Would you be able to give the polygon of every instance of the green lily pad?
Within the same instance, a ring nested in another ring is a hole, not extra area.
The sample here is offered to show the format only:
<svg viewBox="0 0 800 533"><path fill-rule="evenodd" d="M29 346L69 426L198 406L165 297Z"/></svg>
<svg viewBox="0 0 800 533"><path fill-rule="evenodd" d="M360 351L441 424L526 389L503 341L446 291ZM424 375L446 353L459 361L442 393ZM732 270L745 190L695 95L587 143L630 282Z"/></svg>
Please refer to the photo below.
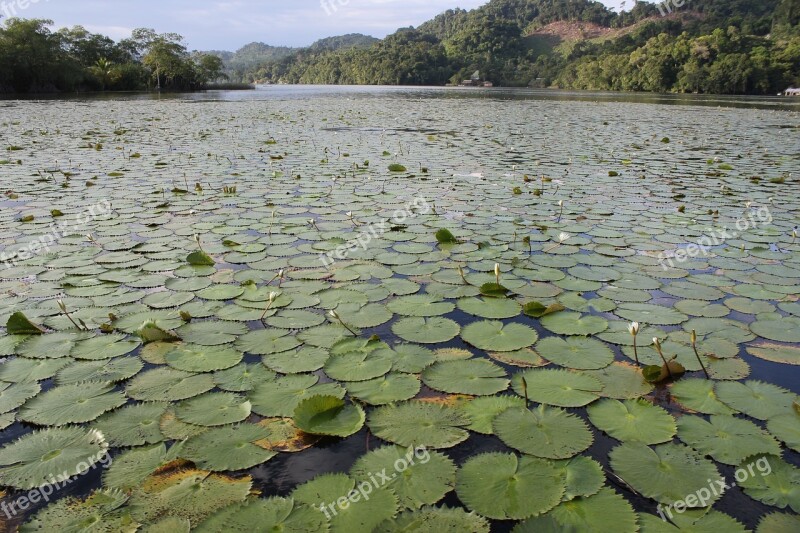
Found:
<svg viewBox="0 0 800 533"><path fill-rule="evenodd" d="M56 426L61 426L72 423L80 423L92 421L102 414L124 404L126 400L122 393L113 391L113 384L95 381L70 384L55 387L43 393L28 401L19 411L18 419L41 425Z"/></svg>
<svg viewBox="0 0 800 533"><path fill-rule="evenodd" d="M235 471L244 470L263 463L274 457L278 453L262 448L254 443L269 436L269 430L258 425L245 423L244 424L214 428L188 439L185 443L181 452L181 456L195 463L198 467L212 471Z"/></svg>
<svg viewBox="0 0 800 533"><path fill-rule="evenodd" d="M518 323L504 324L499 321L480 321L468 325L461 332L462 339L473 346L484 350L496 352L510 352L531 346L538 340L538 334L530 327Z"/></svg>
<svg viewBox="0 0 800 533"><path fill-rule="evenodd" d="M570 337L563 339L556 337L546 337L538 342L535 347L538 353L551 362L563 367L582 370L599 369L609 366L614 360L614 352L605 344L592 338Z"/></svg>
<svg viewBox="0 0 800 533"><path fill-rule="evenodd" d="M772 417L789 412L795 402L800 401L797 395L787 390L772 384L754 380L749 380L743 383L735 382L718 382L715 386L715 392L720 401L729 407L760 420L766 420Z"/></svg>
<svg viewBox="0 0 800 533"><path fill-rule="evenodd" d="M526 454L544 458L557 459L565 459L570 458L589 448L593 441L592 433L584 421L562 409L542 405L533 411L523 408L512 407L499 414L493 422L494 432L505 444Z"/></svg>
<svg viewBox="0 0 800 533"><path fill-rule="evenodd" d="M251 403L242 397L231 392L210 392L184 401L175 405L174 410L176 416L183 422L205 427L229 424L244 421L251 413Z"/></svg>
<svg viewBox="0 0 800 533"><path fill-rule="evenodd" d="M582 335L586 336L599 334L608 328L608 323L604 318L596 316L586 315L574 312L559 312L561 313L551 314L546 316L541 319L542 326L554 333L561 335Z"/></svg>
<svg viewBox="0 0 800 533"><path fill-rule="evenodd" d="M526 387L523 383L523 377L527 385L527 396L530 400L544 404L565 407L580 407L588 404L598 399L603 386L600 381L586 374L560 369L532 369L513 375L512 380L512 385L516 393L521 396L526 396Z"/></svg>
<svg viewBox="0 0 800 533"><path fill-rule="evenodd" d="M0 481L3 485L25 490L39 487L43 482L52 484L86 472L91 466L105 457L109 445L98 431L73 426L62 428L51 428L27 434L0 449Z"/></svg>
<svg viewBox="0 0 800 533"><path fill-rule="evenodd" d="M457 473L456 490L459 498L469 509L489 518L501 520L520 519L541 514L550 510L560 503L566 488L566 479L550 461L526 456L519 458L512 454L496 453L487 453L470 458Z"/></svg>
<svg viewBox="0 0 800 533"><path fill-rule="evenodd" d="M753 475L749 475L742 481L737 484L744 489L745 494L756 500L781 509L789 508L795 513L800 513L800 469L782 460L780 456L768 455L761 455L748 458L740 465L740 470L750 473L750 465L755 465Z"/></svg>
<svg viewBox="0 0 800 533"><path fill-rule="evenodd" d="M350 476L360 481L369 480L369 475L378 472L396 472L382 488L390 490L397 496L401 508L417 509L425 505L435 504L455 487L456 466L448 457L441 453L420 448L406 448L398 446L384 446L361 456L350 470Z"/></svg>
<svg viewBox="0 0 800 533"><path fill-rule="evenodd" d="M677 431L675 419L665 410L644 400L627 400L623 402L611 399L606 399L589 406L587 410L591 423L612 437L623 442L634 441L641 442L645 444L656 444L671 441Z"/></svg>
<svg viewBox="0 0 800 533"><path fill-rule="evenodd" d="M424 370L422 374L422 380L429 388L449 393L465 394L483 396L492 395L507 389L509 384L506 373L502 368L485 359L471 359L463 361L440 361Z"/></svg>
<svg viewBox="0 0 800 533"><path fill-rule="evenodd" d="M685 415L678 419L678 437L685 443L705 455L710 456L720 463L732 465L737 465L750 455L766 454L780 455L780 445L764 430L746 420L727 415L711 416L708 422L702 417Z"/></svg>
<svg viewBox="0 0 800 533"><path fill-rule="evenodd" d="M613 449L610 454L610 464L615 473L641 494L664 504L671 504L684 499L688 495L693 494L700 488L707 487L710 480L720 479L720 475L713 463L707 460L686 446L669 443L661 444L651 448L640 442L627 442ZM709 495L708 501L701 505L696 499L693 505L686 501L687 508L704 507L720 498L721 494L717 493Z"/></svg>
<svg viewBox="0 0 800 533"><path fill-rule="evenodd" d="M467 439L470 434L464 428L471 422L456 409L447 406L412 400L407 402L379 407L369 414L368 425L373 434L382 439L405 447L422 446L433 448L450 448Z"/></svg>
<svg viewBox="0 0 800 533"><path fill-rule="evenodd" d="M313 435L328 435L342 437L346 437L359 431L365 422L365 412L356 404L347 404L341 399L335 396L328 396L316 395L303 400L294 408L294 417L295 423L300 430Z"/></svg>
<svg viewBox="0 0 800 533"><path fill-rule="evenodd" d="M419 317L403 318L392 325L392 330L394 334L406 341L424 344L434 344L446 342L452 339L458 335L461 328L457 323L452 320L440 317L433 317L429 318Z"/></svg>

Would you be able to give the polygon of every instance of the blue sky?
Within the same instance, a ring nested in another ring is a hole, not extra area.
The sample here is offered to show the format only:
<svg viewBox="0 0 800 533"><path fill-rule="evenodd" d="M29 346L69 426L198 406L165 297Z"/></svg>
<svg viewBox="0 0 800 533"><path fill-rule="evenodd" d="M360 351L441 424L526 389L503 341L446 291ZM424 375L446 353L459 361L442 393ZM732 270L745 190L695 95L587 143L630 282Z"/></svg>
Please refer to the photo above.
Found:
<svg viewBox="0 0 800 533"><path fill-rule="evenodd" d="M382 37L400 27L415 26L447 9L458 7L469 9L485 4L485 0L133 0L0 0L0 15L13 14L26 18L46 18L54 21L56 27L82 25L92 31L120 39L128 36L134 27L151 27L160 32L176 32L184 35L190 48L203 50L216 49L234 50L250 42L259 41L274 45L305 46L322 37L356 32ZM607 5L617 7L621 0L602 0Z"/></svg>

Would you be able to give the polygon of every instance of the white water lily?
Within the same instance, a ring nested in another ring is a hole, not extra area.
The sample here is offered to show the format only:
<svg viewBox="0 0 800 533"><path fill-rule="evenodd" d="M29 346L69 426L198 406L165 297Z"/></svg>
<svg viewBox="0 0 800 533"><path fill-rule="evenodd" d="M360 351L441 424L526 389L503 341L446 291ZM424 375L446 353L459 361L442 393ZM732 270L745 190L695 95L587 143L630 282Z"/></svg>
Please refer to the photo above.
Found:
<svg viewBox="0 0 800 533"><path fill-rule="evenodd" d="M275 292L270 292L269 295L269 303L274 302L274 301L279 295L279 293Z"/></svg>
<svg viewBox="0 0 800 533"><path fill-rule="evenodd" d="M629 326L628 330L632 336L634 336L638 335L640 328L640 324L637 322L632 322Z"/></svg>
<svg viewBox="0 0 800 533"><path fill-rule="evenodd" d="M562 232L558 235L558 239L560 243L566 242L568 240L573 236L570 233Z"/></svg>
<svg viewBox="0 0 800 533"><path fill-rule="evenodd" d="M329 316L335 319L339 320L339 316L337 312L334 310L330 310L328 313Z"/></svg>

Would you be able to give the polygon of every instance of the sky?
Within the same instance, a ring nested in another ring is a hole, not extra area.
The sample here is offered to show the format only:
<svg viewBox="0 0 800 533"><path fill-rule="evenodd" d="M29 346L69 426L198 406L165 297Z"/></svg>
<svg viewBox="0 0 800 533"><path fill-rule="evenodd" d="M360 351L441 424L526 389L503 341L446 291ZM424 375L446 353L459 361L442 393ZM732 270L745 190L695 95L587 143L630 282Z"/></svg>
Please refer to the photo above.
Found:
<svg viewBox="0 0 800 533"><path fill-rule="evenodd" d="M117 40L130 36L132 29L142 27L153 28L159 32L174 32L183 35L190 49L205 50L235 50L253 41L286 46L307 46L319 38L350 33L362 33L381 38L401 27L416 26L450 8L470 9L486 4L487 0L6 0L0 0L0 15L54 20L54 28L81 25L93 32L107 35ZM601 0L609 7L618 7L621 0Z"/></svg>

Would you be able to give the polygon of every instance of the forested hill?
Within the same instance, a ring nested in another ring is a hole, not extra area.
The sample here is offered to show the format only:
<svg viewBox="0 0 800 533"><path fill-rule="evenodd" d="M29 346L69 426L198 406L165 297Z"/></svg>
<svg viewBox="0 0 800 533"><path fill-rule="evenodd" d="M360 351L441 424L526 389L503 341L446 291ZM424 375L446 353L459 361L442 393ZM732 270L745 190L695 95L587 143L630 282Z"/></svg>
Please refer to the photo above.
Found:
<svg viewBox="0 0 800 533"><path fill-rule="evenodd" d="M592 0L494 0L475 10L449 10L415 28L404 28L380 41L342 48L313 47L298 49L284 57L267 60L243 73L244 79L280 83L445 85L467 79L478 70L483 78L504 86L553 86L571 89L771 94L800 83L800 0L686 0L682 7L636 1L619 14Z"/></svg>

